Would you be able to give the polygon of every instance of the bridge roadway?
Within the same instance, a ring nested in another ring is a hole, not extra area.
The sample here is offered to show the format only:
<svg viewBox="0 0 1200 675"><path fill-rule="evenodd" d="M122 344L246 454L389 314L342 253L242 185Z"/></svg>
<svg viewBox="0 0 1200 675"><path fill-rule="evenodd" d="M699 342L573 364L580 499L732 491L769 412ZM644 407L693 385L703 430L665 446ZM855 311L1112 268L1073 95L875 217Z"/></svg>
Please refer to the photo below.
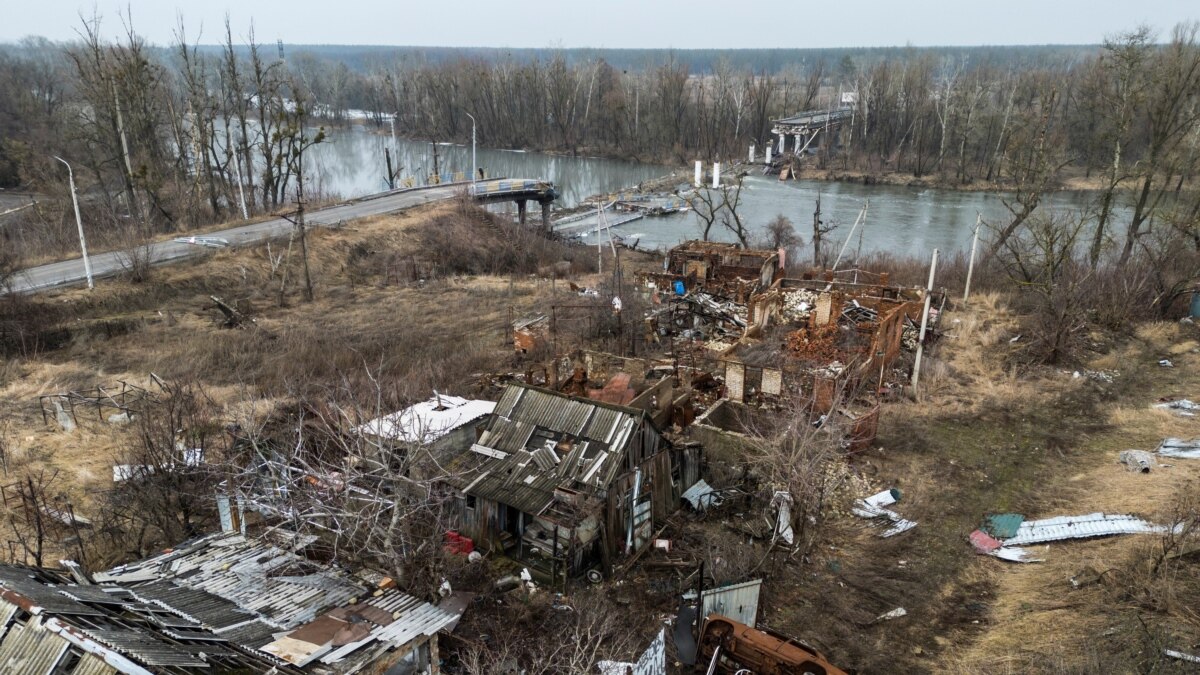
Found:
<svg viewBox="0 0 1200 675"><path fill-rule="evenodd" d="M312 226L331 226L346 221L400 211L434 201L450 199L465 186L465 182L390 191L307 212L305 221ZM16 292L31 293L85 283L86 276L82 258L75 258L26 269L17 273L12 290ZM252 245L266 240L287 236L293 226L291 222L281 217L202 234L195 237L200 241L219 240L233 247ZM154 264L166 264L198 256L210 249L199 243L188 243L186 236L177 240L148 243L150 261ZM89 255L94 277L101 278L115 275L123 271L124 251L117 251Z"/></svg>

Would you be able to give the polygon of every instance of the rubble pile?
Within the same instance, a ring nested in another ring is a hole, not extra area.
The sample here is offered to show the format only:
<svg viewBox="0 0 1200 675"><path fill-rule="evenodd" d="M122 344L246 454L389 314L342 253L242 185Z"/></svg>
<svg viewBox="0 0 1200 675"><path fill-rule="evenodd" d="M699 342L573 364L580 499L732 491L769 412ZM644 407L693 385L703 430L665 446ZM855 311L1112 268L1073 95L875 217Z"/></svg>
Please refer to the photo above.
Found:
<svg viewBox="0 0 1200 675"><path fill-rule="evenodd" d="M818 292L806 289L799 289L782 295L782 317L787 322L806 322L817 304Z"/></svg>
<svg viewBox="0 0 1200 675"><path fill-rule="evenodd" d="M839 337L840 330L837 324L832 323L815 328L802 328L787 335L787 349L799 358L830 362L837 360L841 354L837 341Z"/></svg>

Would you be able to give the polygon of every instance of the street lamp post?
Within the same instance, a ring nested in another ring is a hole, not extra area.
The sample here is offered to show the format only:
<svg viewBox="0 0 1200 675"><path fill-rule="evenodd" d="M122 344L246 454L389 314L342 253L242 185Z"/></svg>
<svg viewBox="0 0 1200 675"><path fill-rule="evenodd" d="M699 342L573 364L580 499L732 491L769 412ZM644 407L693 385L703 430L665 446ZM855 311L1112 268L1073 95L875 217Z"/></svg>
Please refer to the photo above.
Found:
<svg viewBox="0 0 1200 675"><path fill-rule="evenodd" d="M75 184L73 178L73 171L70 165L64 160L58 156L54 156L55 159L67 166L69 174L69 183L80 242L88 289L94 289L94 282L92 269L86 246L86 241L82 225L80 212Z"/></svg>
<svg viewBox="0 0 1200 675"><path fill-rule="evenodd" d="M463 111L472 121L472 192L474 195L476 184L476 178L478 173L476 165L476 120L469 112Z"/></svg>

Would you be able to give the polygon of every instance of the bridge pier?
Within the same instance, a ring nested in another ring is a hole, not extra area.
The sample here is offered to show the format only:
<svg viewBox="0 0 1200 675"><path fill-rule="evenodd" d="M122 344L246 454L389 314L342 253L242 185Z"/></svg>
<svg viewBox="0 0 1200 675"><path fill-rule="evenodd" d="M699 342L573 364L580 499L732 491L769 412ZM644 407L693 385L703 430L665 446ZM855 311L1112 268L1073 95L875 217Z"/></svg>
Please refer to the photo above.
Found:
<svg viewBox="0 0 1200 675"><path fill-rule="evenodd" d="M526 224L527 206L527 200L521 199L515 200L518 210L518 220L521 225Z"/></svg>
<svg viewBox="0 0 1200 675"><path fill-rule="evenodd" d="M551 201L541 201L541 208L542 228L548 233L552 230L551 217Z"/></svg>

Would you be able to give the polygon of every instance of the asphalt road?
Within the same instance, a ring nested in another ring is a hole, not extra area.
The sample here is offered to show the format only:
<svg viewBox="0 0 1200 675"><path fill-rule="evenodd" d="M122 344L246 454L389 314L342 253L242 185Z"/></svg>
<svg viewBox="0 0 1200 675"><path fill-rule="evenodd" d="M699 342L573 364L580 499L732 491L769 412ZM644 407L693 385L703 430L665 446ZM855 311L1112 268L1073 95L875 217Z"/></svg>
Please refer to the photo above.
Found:
<svg viewBox="0 0 1200 675"><path fill-rule="evenodd" d="M333 226L342 222L399 211L430 202L450 198L462 187L461 183L441 186L418 188L374 195L345 203L308 212L305 220L311 226ZM13 286L13 292L32 293L87 282L82 257L26 269L17 274ZM215 239L227 241L231 247L251 245L266 240L287 236L293 225L282 217L270 220L197 235L201 239ZM166 241L149 244L150 261L156 265L170 263L199 255L212 249L202 245L177 241ZM89 255L95 279L117 274L123 271L124 252L118 251Z"/></svg>

